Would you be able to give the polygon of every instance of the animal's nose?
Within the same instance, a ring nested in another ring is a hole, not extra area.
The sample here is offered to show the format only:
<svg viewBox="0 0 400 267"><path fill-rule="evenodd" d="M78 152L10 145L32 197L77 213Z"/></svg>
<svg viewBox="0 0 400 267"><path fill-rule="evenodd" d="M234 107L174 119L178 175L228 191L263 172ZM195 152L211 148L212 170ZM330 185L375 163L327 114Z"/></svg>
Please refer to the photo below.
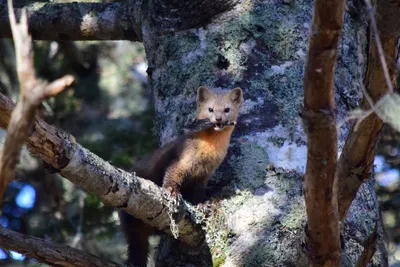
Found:
<svg viewBox="0 0 400 267"><path fill-rule="evenodd" d="M216 121L219 122L223 121L222 120L222 117L216 117Z"/></svg>

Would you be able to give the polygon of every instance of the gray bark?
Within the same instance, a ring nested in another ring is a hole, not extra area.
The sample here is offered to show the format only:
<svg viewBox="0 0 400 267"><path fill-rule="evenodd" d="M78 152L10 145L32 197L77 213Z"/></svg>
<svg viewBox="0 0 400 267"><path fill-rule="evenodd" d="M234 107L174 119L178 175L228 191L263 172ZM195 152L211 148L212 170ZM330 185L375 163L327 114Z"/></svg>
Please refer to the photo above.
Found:
<svg viewBox="0 0 400 267"><path fill-rule="evenodd" d="M193 118L195 109L195 92L200 85L228 89L239 86L244 90L246 100L227 159L214 176L208 187L208 194L217 208L203 222L207 235L208 247L200 251L191 250L175 245L173 240L164 241L159 254L160 266L209 266L211 253L214 266L307 266L307 255L303 248L304 228L306 223L302 182L306 160L306 140L298 113L303 97L303 75L308 36L310 32L312 1L212 0L199 1L131 0L125 6L130 15L130 32L133 28L137 35L133 40L142 39L146 49L149 65L148 72L154 95L157 120L156 124L161 142L165 143L181 133L184 126ZM343 119L349 108L354 108L357 104L365 69L367 37L364 21L352 19L346 14L336 73L335 85L339 120ZM362 251L362 244L373 230L376 220L379 226L377 250L371 266L387 266L387 258L383 238L382 227L372 180L362 186L349 211L344 227L344 249L342 257L342 266L354 266ZM108 192L109 184L122 184L131 178L126 174L116 183L107 180L107 174L119 172L107 164L105 173L94 173L91 177L103 177L102 183L91 191L97 195L106 195L105 202L111 204L115 192ZM85 184L83 180L76 176L75 169L66 167L61 173L66 176L75 177L72 182ZM136 205L136 195L130 197L127 209L139 214L142 209ZM79 38L80 20L69 29ZM131 186L117 191L125 201ZM71 35L66 38L58 33L50 39L77 39ZM348 128L341 131L340 142L344 142ZM87 39L112 39L98 35ZM65 4L64 8L73 7L77 4ZM87 174L86 169L78 169L81 174ZM88 163L96 163L99 159L95 158ZM59 27L70 25L64 21ZM84 155L89 154L83 149L79 149ZM46 13L51 14L52 5ZM95 168L99 164L88 164Z"/></svg>
<svg viewBox="0 0 400 267"><path fill-rule="evenodd" d="M16 3L15 11L19 20L22 8L26 8L28 17L29 29L33 39L50 40L129 40L136 41L140 40L131 23L131 11L124 4L118 3L73 3L35 3L25 6L21 6ZM7 0L0 0L0 38L11 38L11 30L9 24L8 15Z"/></svg>
<svg viewBox="0 0 400 267"><path fill-rule="evenodd" d="M142 5L138 12L143 12L139 25L149 64L148 71L156 105L157 127L162 144L182 133L183 126L194 116L196 90L201 84L216 88L229 89L239 86L244 90L245 105L233 137L230 153L209 184L208 194L218 208L204 221L214 266L307 266L306 252L303 248L304 228L306 223L302 181L306 160L306 140L298 114L303 97L303 75L307 45L311 22L312 1L283 2L281 1L241 1L229 11L212 18L206 27L181 30L177 32L168 31L171 27L163 27L157 13L151 12L159 1L152 1ZM343 119L349 109L357 106L365 69L367 37L364 21L352 19L346 14L335 79L336 97L339 121ZM370 266L387 266L387 258L378 206L372 180L363 185L351 207L344 228L344 250L342 254L342 266L354 266L363 249L362 244L373 230L376 220L379 226L377 251ZM160 266L201 266L201 256L195 257L176 246L167 245L175 242L169 240L162 245L158 258ZM342 146L349 129L343 128L339 137ZM163 14L165 20L169 22L167 14ZM183 7L179 12L186 12Z"/></svg>
<svg viewBox="0 0 400 267"><path fill-rule="evenodd" d="M148 1L139 0L135 1L126 1L119 3L92 3L84 2L62 3L35 3L27 4L26 1L15 3L15 11L19 19L22 8L26 8L28 17L28 23L33 39L40 40L122 40L141 41L141 32L140 28L142 17L147 14L152 14L153 24L157 26L159 30L173 32L207 24L212 17L220 14L234 5L239 0L225 0L215 1L211 0L197 1L178 1L166 3L159 0ZM7 0L0 0L0 38L11 38L11 33L8 18Z"/></svg>
<svg viewBox="0 0 400 267"><path fill-rule="evenodd" d="M195 247L204 245L204 233L196 223L192 215L196 216L196 210L191 206L171 199L166 191L149 181L115 167L76 143L74 137L49 125L42 120L37 118L34 124L33 131L27 140L28 148L32 154L43 160L51 169L59 171L61 175L86 191L99 197L104 204L121 209L159 230L172 234L187 244ZM7 128L10 122L10 115L15 106L6 96L0 94L0 127ZM175 227L170 227L172 217Z"/></svg>
<svg viewBox="0 0 400 267"><path fill-rule="evenodd" d="M38 261L38 262L48 264L52 266L76 266L109 267L118 267L120 265L92 255L71 247L53 243L48 240L38 238L21 234L4 228L0 225L0 244L3 249L17 251Z"/></svg>

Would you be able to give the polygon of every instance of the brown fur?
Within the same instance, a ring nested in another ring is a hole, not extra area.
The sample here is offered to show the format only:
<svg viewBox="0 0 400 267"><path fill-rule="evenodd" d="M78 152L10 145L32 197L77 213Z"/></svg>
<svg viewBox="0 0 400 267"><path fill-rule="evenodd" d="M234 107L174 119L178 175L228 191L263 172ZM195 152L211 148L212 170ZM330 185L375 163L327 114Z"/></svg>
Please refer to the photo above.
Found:
<svg viewBox="0 0 400 267"><path fill-rule="evenodd" d="M209 119L216 127L185 135L158 149L149 157L136 165L135 170L137 175L150 180L170 191L175 197L181 194L184 199L195 205L203 201L208 180L225 158L234 126L222 126L229 121L236 121L243 102L242 92L240 88L236 88L226 93L216 93L204 87L199 87L197 97L197 119ZM128 247L128 263L137 266L146 266L148 253L148 237L154 233L153 229L137 219L121 211L121 224L127 237Z"/></svg>

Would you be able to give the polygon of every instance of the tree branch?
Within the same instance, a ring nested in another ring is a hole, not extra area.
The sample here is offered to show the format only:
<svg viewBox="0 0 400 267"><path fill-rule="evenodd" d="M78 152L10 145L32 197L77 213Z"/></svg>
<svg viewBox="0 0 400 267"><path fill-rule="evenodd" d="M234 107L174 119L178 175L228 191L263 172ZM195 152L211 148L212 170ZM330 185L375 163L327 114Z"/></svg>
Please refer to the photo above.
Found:
<svg viewBox="0 0 400 267"><path fill-rule="evenodd" d="M359 188L363 182L371 177L371 170L374 158L376 147L380 134L384 122L374 113L362 121L358 126L357 131L353 126L347 139L338 162L339 196L339 208L340 220L343 221L350 206L357 193ZM377 48L371 33L370 40L368 63L367 72L365 80L365 86L368 93L374 102L376 102L387 93L387 87L384 74L381 65ZM384 57L396 59L397 55L397 38L390 36L381 36L382 47L384 52ZM395 85L396 69L396 64L389 64L388 66L391 82ZM364 95L361 105L361 109L368 109L372 108Z"/></svg>
<svg viewBox="0 0 400 267"><path fill-rule="evenodd" d="M122 40L141 41L141 20L143 16L144 20L150 14L158 32L173 32L195 27L200 27L206 25L214 17L234 7L240 0L207 0L173 1L160 0L146 1L129 0L122 3L86 3L82 2L64 3L37 3L27 6L28 11L29 25L33 39L41 40ZM12 37L9 25L5 0L0 0L0 38ZM17 9L17 14L20 14L20 9Z"/></svg>
<svg viewBox="0 0 400 267"><path fill-rule="evenodd" d="M307 62L304 80L304 108L301 114L303 119L308 142L308 150L304 189L306 208L308 222L306 231L307 237L307 248L311 266L340 266L340 234L337 198L337 178L336 174L337 154L337 142L336 119L333 83L335 65L337 56L338 43L340 39L343 20L344 1L315 0L314 14L311 32Z"/></svg>
<svg viewBox="0 0 400 267"><path fill-rule="evenodd" d="M42 40L122 40L141 41L138 35L135 31L131 20L132 12L130 8L124 4L120 3L102 3L74 2L72 3L34 3L26 7L27 9L29 29L33 39ZM0 0L0 38L10 38L11 36L6 0ZM21 13L21 8L16 8L17 18Z"/></svg>
<svg viewBox="0 0 400 267"><path fill-rule="evenodd" d="M119 208L152 226L167 233L172 234L170 230L170 220L171 212L179 232L179 239L188 244L194 246L201 245L204 240L204 234L200 227L192 221L189 213L180 205L172 213L170 199L166 191L148 180L142 179L115 167L79 145L71 135L59 130L36 117L33 131L28 139L28 149L35 155L56 169L60 170L60 174L87 192L98 196L106 205ZM14 107L12 101L0 93L0 127L5 128L9 124L11 111Z"/></svg>
<svg viewBox="0 0 400 267"><path fill-rule="evenodd" d="M170 198L168 194L159 187L149 181L138 178L120 170L105 162L76 143L73 137L50 126L40 119L36 119L35 112L41 101L48 97L53 96L74 81L70 75L49 84L37 79L33 64L33 56L31 38L28 34L27 17L24 9L21 16L21 24L17 25L12 6L12 2L9 0L10 10L10 21L16 49L17 72L20 81L21 91L19 101L10 118L10 114L14 104L1 94L2 113L1 124L8 127L8 132L2 152L0 164L0 196L1 200L9 182L14 176L19 153L24 142L28 139L28 148L54 168L59 169L61 174L90 193L96 194L107 205L118 207L160 230L171 233L176 237L180 236L181 240L192 246L204 244L204 236L200 228L191 221L189 214ZM64 265L56 256L55 260L52 255L46 256L41 255L36 246L31 247L22 245L23 249L15 249L44 263L49 262ZM66 266L77 266L76 260L72 259L72 264L67 262ZM6 238L4 248L8 248L10 245ZM92 264L83 264L82 266L92 266ZM21 245L19 241L16 246Z"/></svg>
<svg viewBox="0 0 400 267"><path fill-rule="evenodd" d="M7 134L0 157L0 206L2 206L2 201L9 182L15 177L15 168L18 162L20 150L28 136L34 121L36 110L44 99L55 95L71 84L74 80L72 76L68 75L49 84L40 80L36 79L36 75L33 63L32 41L28 33L27 20L26 14L24 11L21 17L21 22L17 24L12 7L12 1L9 0L10 10L10 20L16 51L16 58L17 72L20 84L20 96L16 107L12 114L10 123L7 130Z"/></svg>
<svg viewBox="0 0 400 267"><path fill-rule="evenodd" d="M86 253L80 250L50 242L50 241L18 233L14 231L4 228L0 224L0 247L7 250L15 251L32 258L36 259L38 262L48 264L51 266L85 266L114 267L121 266L108 260L101 259L96 256Z"/></svg>
<svg viewBox="0 0 400 267"><path fill-rule="evenodd" d="M380 0L376 2L376 19L379 30L379 32L383 35L395 37L400 37L400 10L399 6L400 4L400 0Z"/></svg>

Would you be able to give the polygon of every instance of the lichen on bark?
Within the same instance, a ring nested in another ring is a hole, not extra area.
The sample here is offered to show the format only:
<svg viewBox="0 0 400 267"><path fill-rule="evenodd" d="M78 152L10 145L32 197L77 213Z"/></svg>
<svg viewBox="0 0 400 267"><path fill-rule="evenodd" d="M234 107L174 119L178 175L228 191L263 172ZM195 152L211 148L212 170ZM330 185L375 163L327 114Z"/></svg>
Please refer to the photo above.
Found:
<svg viewBox="0 0 400 267"><path fill-rule="evenodd" d="M303 97L303 88L302 84L306 52L311 22L312 1L297 1L291 5L276 1L256 1L246 0L213 19L206 27L158 35L150 19L144 19L143 38L149 63L149 76L155 100L157 119L156 128L162 144L182 132L182 128L195 113L195 94L198 86L204 85L219 89L230 89L238 85L244 90L245 104L234 132L228 157L210 181L207 193L218 208L206 222L209 244L215 266L307 266L306 254L303 249L305 216L302 182L306 160L306 140L298 114ZM364 73L361 67L365 62L366 31L364 22L353 19L346 13L342 40L340 44L335 79L335 97L338 104L338 121L345 117L349 109L357 104L360 96L359 91ZM376 199L365 196L369 194L375 196L373 188L365 185L361 190L347 223L354 229L364 229L359 234L361 239L348 230L345 234L346 241L344 266L353 266L362 250L360 240L368 236L374 224L369 222L380 220ZM171 266L173 261L180 266L190 266L190 258L180 255L180 259L172 258L163 264ZM380 245L373 262L385 264L385 248ZM339 139L341 148L347 134L346 124ZM383 244L382 233L380 229L379 244Z"/></svg>

